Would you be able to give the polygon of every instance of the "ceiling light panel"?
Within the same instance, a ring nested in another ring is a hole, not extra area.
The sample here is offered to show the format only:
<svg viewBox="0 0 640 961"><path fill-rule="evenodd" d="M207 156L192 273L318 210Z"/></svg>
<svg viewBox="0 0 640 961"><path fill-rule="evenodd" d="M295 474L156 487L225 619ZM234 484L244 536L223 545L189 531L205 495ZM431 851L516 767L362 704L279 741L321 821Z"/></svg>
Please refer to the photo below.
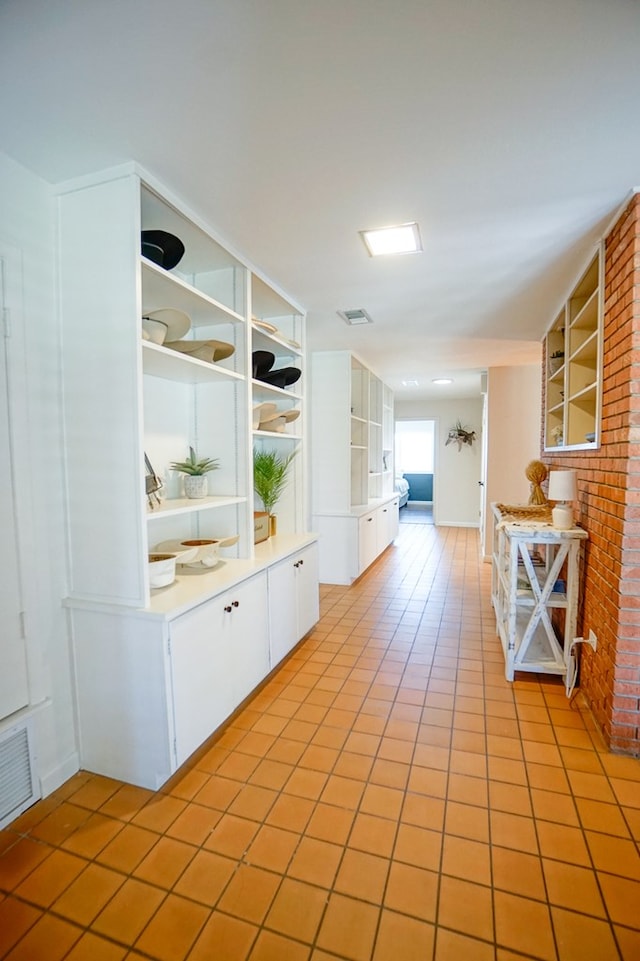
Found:
<svg viewBox="0 0 640 961"><path fill-rule="evenodd" d="M423 251L418 224L412 221L412 223L360 231L361 236L370 255L375 256L412 253Z"/></svg>

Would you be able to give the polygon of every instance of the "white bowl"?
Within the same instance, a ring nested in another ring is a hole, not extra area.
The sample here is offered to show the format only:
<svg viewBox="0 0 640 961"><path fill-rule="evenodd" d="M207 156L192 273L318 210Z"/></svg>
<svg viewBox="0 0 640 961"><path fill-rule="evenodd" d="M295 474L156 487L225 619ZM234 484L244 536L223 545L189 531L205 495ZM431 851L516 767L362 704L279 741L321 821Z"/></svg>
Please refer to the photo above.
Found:
<svg viewBox="0 0 640 961"><path fill-rule="evenodd" d="M148 554L148 564L150 588L155 589L161 588L169 585L175 581L176 558L176 554L156 553Z"/></svg>
<svg viewBox="0 0 640 961"><path fill-rule="evenodd" d="M161 345L164 343L168 330L168 326L163 322L149 318L143 316L142 320L143 338L147 339L156 344Z"/></svg>
<svg viewBox="0 0 640 961"><path fill-rule="evenodd" d="M203 567L210 568L215 566L218 562L220 541L215 539L191 539L180 542L180 548L186 550L195 549L196 553L188 561L184 558L178 558L179 563L184 564L190 567Z"/></svg>

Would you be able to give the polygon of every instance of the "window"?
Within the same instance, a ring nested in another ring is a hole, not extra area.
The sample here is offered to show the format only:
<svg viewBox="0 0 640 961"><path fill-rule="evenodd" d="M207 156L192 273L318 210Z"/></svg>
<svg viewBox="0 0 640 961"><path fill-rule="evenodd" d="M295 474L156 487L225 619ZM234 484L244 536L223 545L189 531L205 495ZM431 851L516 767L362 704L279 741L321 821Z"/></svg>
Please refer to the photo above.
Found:
<svg viewBox="0 0 640 961"><path fill-rule="evenodd" d="M396 422L395 445L395 458L396 474L411 473L423 473L432 474L434 470L434 446L435 424L434 420L417 421L400 421Z"/></svg>

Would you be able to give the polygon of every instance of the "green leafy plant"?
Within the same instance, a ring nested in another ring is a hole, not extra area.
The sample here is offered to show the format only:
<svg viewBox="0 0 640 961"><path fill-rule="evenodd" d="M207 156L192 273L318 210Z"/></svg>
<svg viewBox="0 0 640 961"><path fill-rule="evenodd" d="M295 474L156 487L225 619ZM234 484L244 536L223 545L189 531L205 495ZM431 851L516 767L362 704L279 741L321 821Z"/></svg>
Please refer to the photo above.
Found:
<svg viewBox="0 0 640 961"><path fill-rule="evenodd" d="M206 458L198 459L194 447L189 447L189 456L184 462L174 462L170 465L172 469L191 476L201 476L211 471L218 469L219 464L217 459Z"/></svg>
<svg viewBox="0 0 640 961"><path fill-rule="evenodd" d="M265 511L271 515L276 504L281 496L288 479L288 471L296 452L295 451L286 456L279 455L275 450L263 450L254 448L254 489L262 501Z"/></svg>

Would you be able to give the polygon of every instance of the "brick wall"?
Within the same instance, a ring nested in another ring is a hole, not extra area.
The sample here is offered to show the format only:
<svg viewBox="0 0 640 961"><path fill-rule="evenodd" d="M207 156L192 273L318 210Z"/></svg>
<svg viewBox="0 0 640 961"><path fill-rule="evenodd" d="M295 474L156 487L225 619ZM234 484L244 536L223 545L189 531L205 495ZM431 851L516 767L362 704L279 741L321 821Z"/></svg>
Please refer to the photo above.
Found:
<svg viewBox="0 0 640 961"><path fill-rule="evenodd" d="M605 240L604 326L603 333L603 388L601 444L599 451L546 453L543 458L550 467L575 468L578 474L578 519L588 532L582 587L582 620L577 632L586 636L592 628L599 639L596 652L582 644L580 686L611 750L640 756L640 198L635 194Z"/></svg>

